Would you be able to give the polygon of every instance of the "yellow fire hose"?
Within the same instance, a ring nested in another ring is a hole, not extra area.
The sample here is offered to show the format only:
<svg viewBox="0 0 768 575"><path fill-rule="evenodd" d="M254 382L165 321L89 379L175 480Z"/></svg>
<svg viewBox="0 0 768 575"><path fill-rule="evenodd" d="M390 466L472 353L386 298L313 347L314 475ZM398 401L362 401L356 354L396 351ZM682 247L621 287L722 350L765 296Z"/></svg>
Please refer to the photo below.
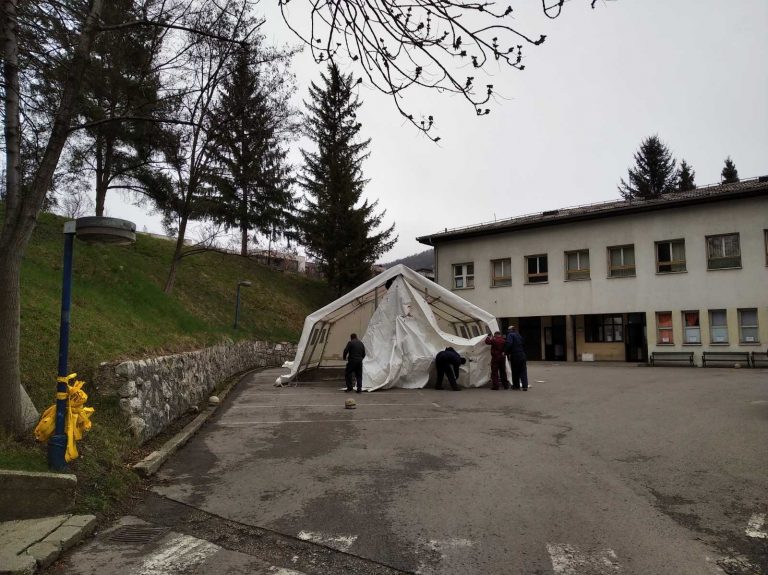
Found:
<svg viewBox="0 0 768 575"><path fill-rule="evenodd" d="M94 408L85 406L88 396L82 389L84 381L75 380L76 372L66 376L57 378L57 382L66 383L67 389L66 396L59 398L57 393L57 399L68 399L67 406L67 412L65 420L65 431L67 438L67 446L65 456L66 463L76 459L79 455L76 442L82 439L84 433L90 430L92 426L90 418L94 412ZM39 422L35 428L34 434L37 441L46 442L55 431L56 407L55 404L48 407L43 413Z"/></svg>

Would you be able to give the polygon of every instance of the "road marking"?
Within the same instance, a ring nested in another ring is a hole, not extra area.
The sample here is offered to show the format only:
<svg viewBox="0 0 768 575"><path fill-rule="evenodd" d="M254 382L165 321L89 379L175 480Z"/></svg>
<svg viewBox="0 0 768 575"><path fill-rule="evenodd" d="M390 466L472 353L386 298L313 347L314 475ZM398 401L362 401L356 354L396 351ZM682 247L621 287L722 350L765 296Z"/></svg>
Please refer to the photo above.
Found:
<svg viewBox="0 0 768 575"><path fill-rule="evenodd" d="M330 535L316 532L300 531L297 537L302 540L314 542L345 552L353 545L357 538L357 535Z"/></svg>
<svg viewBox="0 0 768 575"><path fill-rule="evenodd" d="M219 551L220 547L207 541L190 536L178 534L172 537L163 547L147 557L135 571L136 575L174 575L191 570L202 563L211 555Z"/></svg>
<svg viewBox="0 0 768 575"><path fill-rule="evenodd" d="M334 419L304 420L286 420L264 421L259 420L226 422L220 421L214 424L223 427L235 426L268 425L295 423L320 423L343 422L357 423L368 422L383 422L429 420L453 420L457 417L404 417L402 418L356 418Z"/></svg>
<svg viewBox="0 0 768 575"><path fill-rule="evenodd" d="M331 404L241 404L231 406L230 409L264 408L283 408L294 407L298 408L305 407L332 407L339 408L339 403ZM369 407L382 406L426 406L431 405L426 403L366 403L358 405ZM430 404L434 406L438 404Z"/></svg>
<svg viewBox="0 0 768 575"><path fill-rule="evenodd" d="M282 568L273 566L269 568L269 573L276 575L307 575L302 572L286 568Z"/></svg>
<svg viewBox="0 0 768 575"><path fill-rule="evenodd" d="M746 530L745 531L746 535L751 538L768 539L768 534L765 529L766 514L754 514L750 519Z"/></svg>
<svg viewBox="0 0 768 575"><path fill-rule="evenodd" d="M596 575L618 573L622 572L616 553L611 549L584 551L573 545L558 543L547 543L546 546L549 553L555 575L579 575L586 572Z"/></svg>

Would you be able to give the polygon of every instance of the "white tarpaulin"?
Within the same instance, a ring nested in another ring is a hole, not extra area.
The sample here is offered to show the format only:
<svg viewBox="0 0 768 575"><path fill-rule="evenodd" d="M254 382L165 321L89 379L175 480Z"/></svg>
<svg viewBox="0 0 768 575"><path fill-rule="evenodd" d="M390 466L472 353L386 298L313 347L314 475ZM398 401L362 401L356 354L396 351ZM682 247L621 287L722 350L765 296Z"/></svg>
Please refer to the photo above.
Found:
<svg viewBox="0 0 768 575"><path fill-rule="evenodd" d="M490 372L490 351L484 340L486 335L498 329L495 317L401 264L388 270L307 317L291 372L277 379L278 384L286 383L306 369L343 366L342 353L351 333L358 333L366 347L366 357L363 363L363 387L370 391L392 387L415 388L424 387L435 379L434 357L440 351L450 346L469 361L461 367L459 386L478 387L488 383Z"/></svg>

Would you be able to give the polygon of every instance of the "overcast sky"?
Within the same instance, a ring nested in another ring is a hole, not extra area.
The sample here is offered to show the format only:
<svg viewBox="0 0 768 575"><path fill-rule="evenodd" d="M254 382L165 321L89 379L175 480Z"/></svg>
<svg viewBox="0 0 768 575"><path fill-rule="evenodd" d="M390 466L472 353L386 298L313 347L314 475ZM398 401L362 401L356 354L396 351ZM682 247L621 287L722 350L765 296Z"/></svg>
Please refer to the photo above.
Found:
<svg viewBox="0 0 768 575"><path fill-rule="evenodd" d="M414 113L434 114L441 142L434 144L403 121L389 99L364 85L360 87L362 135L372 138L370 158L364 164L365 175L371 180L364 194L387 211L386 223L395 222L399 241L381 261L390 261L426 249L414 237L442 230L568 206L617 199L619 178L624 178L642 139L657 133L678 160L684 158L695 169L698 186L718 182L725 157L731 155L742 179L768 174L768 0L631 0L599 1L593 11L588 0L569 0L558 20L550 21L541 16L538 0L509 0L512 6L532 10L517 17L516 24L532 37L547 34L545 44L525 49L525 71L493 67L487 81L479 77L478 84L493 83L501 95L489 116L478 117L461 98L429 92L412 93L408 104ZM133 218L140 228L161 232L159 220L114 198L107 200L108 215ZM261 0L268 18L263 30L270 42L283 44L294 40L274 8L275 0ZM306 51L293 61L301 100L306 99L309 82L319 80L319 69ZM302 19L301 2L291 2L295 20ZM356 68L341 60L341 69L354 73Z"/></svg>

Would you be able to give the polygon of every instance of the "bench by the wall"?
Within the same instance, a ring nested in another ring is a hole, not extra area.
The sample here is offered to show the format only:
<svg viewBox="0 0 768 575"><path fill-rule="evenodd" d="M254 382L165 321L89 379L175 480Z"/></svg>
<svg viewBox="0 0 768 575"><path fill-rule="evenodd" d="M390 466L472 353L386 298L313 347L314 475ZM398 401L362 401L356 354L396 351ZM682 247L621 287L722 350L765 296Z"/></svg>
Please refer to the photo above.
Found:
<svg viewBox="0 0 768 575"><path fill-rule="evenodd" d="M750 352L705 352L702 353L702 363L704 367L715 367L719 366L732 367L738 363L743 365L746 367L750 367Z"/></svg>
<svg viewBox="0 0 768 575"><path fill-rule="evenodd" d="M683 363L689 366L694 366L694 352L670 351L655 351L650 354L650 365L654 366L658 363L669 363L678 364Z"/></svg>
<svg viewBox="0 0 768 575"><path fill-rule="evenodd" d="M752 352L751 357L752 367L768 367L768 352Z"/></svg>

